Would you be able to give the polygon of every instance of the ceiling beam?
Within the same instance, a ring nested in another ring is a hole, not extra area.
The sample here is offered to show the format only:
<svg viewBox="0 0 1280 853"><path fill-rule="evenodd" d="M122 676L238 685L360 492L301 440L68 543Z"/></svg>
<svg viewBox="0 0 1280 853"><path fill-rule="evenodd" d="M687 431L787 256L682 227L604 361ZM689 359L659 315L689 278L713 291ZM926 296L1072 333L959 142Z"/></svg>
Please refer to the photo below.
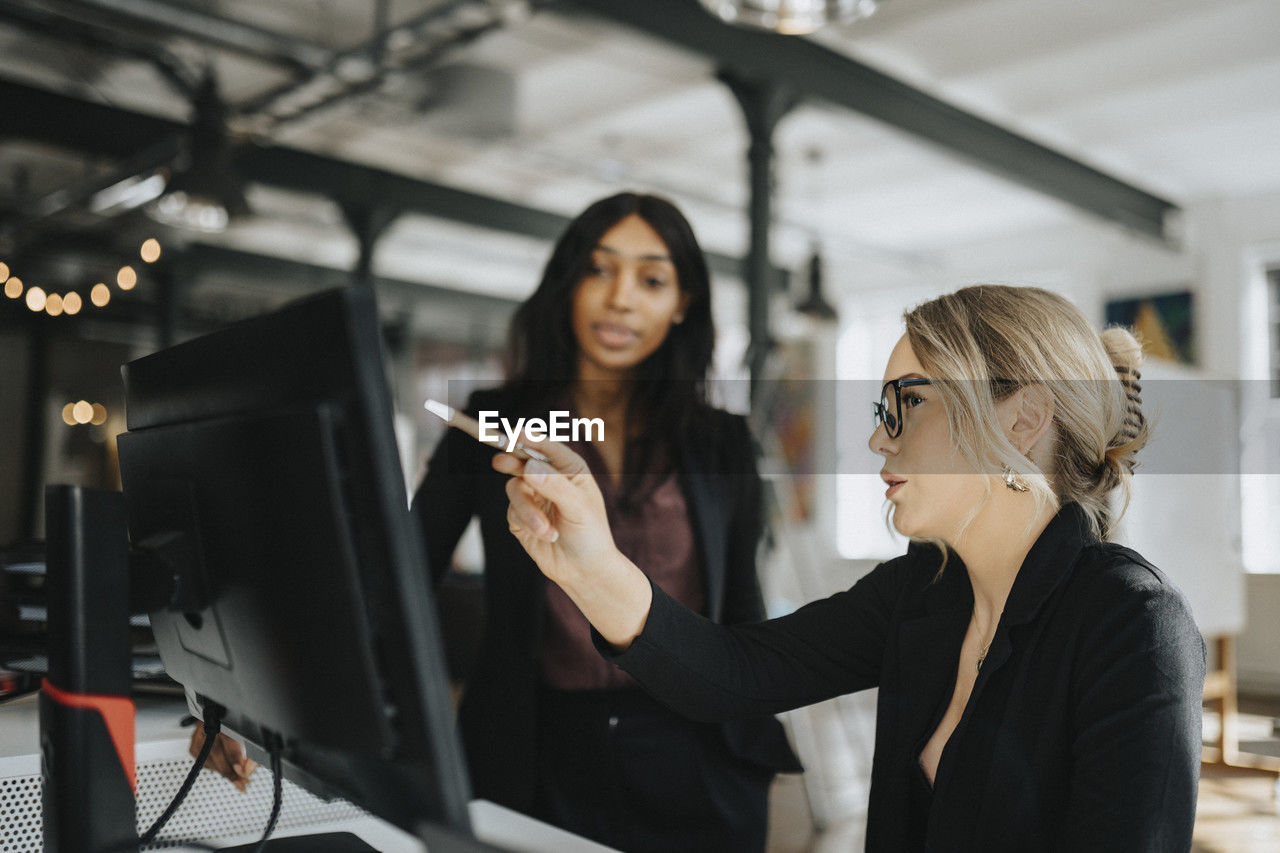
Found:
<svg viewBox="0 0 1280 853"><path fill-rule="evenodd" d="M806 39L731 26L711 16L691 0L567 0L571 6L639 30L709 58L720 67L742 76L782 84L799 96L836 105L871 117L937 146L995 174L1146 235L1169 241L1165 218L1179 209L1175 204L959 108L862 63Z"/></svg>
<svg viewBox="0 0 1280 853"><path fill-rule="evenodd" d="M345 270L203 243L192 245L183 250L183 266L199 278L211 273L229 275L243 279L269 281L305 293L350 285L350 273ZM520 303L516 300L452 289L442 286L376 276L371 281L375 289L389 296L410 301L429 297L434 304L474 315L477 319L494 318L505 321Z"/></svg>
<svg viewBox="0 0 1280 853"><path fill-rule="evenodd" d="M278 187L323 195L344 206L384 205L400 212L412 212L479 227L553 241L571 221L563 215L400 174L287 147L248 144L237 149L236 166L247 180ZM105 105L7 80L0 80L0 102L6 105L5 117L0 123L0 139L8 137L37 141L86 153L122 160L161 141L187 132L187 126L181 122ZM706 255L711 271L741 279L742 259L708 251Z"/></svg>

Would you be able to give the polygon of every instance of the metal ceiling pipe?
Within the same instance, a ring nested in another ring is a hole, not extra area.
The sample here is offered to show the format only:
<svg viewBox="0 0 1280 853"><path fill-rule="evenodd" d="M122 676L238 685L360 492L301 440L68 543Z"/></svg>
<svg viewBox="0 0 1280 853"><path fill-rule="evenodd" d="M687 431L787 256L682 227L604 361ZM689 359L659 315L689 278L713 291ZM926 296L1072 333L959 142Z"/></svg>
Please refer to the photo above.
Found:
<svg viewBox="0 0 1280 853"><path fill-rule="evenodd" d="M285 64L309 71L321 70L330 61L333 52L327 48L289 36L183 6L172 5L161 0L60 0L63 6L109 13L134 23L163 29L178 35L258 59Z"/></svg>
<svg viewBox="0 0 1280 853"><path fill-rule="evenodd" d="M6 21L24 29L50 38L141 60L154 66L164 79L185 97L189 97L199 80L198 74L179 57L153 41L136 37L99 24L80 20L64 13L26 2L10 2L0 7L0 21Z"/></svg>
<svg viewBox="0 0 1280 853"><path fill-rule="evenodd" d="M450 0L394 25L389 25L387 4L382 0L374 9L374 35L357 46L331 54L323 67L298 80L287 82L260 94L236 107L237 118L247 123L254 133L268 133L281 125L304 117L375 89L382 84L388 73L411 71L439 58L444 49L471 41L504 24L501 15L489 21L463 28L443 39L428 52L424 60L398 65L391 43L396 36L417 44L429 38L428 34L433 26L469 7L489 5L481 0ZM300 98L305 102L281 110L281 106Z"/></svg>

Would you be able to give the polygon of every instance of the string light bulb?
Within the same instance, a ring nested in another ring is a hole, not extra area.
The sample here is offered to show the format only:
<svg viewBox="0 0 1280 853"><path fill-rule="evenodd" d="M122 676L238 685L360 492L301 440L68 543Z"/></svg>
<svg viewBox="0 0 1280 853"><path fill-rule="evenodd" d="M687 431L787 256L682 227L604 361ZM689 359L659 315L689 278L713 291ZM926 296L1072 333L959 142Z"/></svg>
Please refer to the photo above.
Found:
<svg viewBox="0 0 1280 853"><path fill-rule="evenodd" d="M117 283L121 290L128 291L133 289L136 285L138 280L136 271L130 266L124 266L118 271L116 279Z"/></svg>
<svg viewBox="0 0 1280 853"><path fill-rule="evenodd" d="M91 425L100 426L106 422L108 414L105 406L99 403L92 403L92 410L93 413L90 421Z"/></svg>
<svg viewBox="0 0 1280 853"><path fill-rule="evenodd" d="M72 315L78 314L82 307L82 299L79 294L73 291L66 294L63 298L63 310L65 314Z"/></svg>
<svg viewBox="0 0 1280 853"><path fill-rule="evenodd" d="M26 293L26 304L29 309L34 312L40 312L44 310L46 303L46 295L42 288L33 285Z"/></svg>
<svg viewBox="0 0 1280 853"><path fill-rule="evenodd" d="M93 408L91 404L83 399L74 404L72 411L72 416L77 424L86 424L90 423L93 417Z"/></svg>
<svg viewBox="0 0 1280 853"><path fill-rule="evenodd" d="M0 262L0 282L4 281L8 279L10 274L10 270L8 266L4 262Z"/></svg>
<svg viewBox="0 0 1280 853"><path fill-rule="evenodd" d="M105 283L98 282L92 289L90 295L90 299L93 305L97 307L104 307L109 303L111 296L110 290Z"/></svg>
<svg viewBox="0 0 1280 853"><path fill-rule="evenodd" d="M161 254L161 247L159 241L154 238L149 238L142 243L140 250L140 256L145 263L153 263L157 261Z"/></svg>
<svg viewBox="0 0 1280 853"><path fill-rule="evenodd" d="M77 424L74 415L75 403L67 403L62 410L62 420L69 426L73 426Z"/></svg>
<svg viewBox="0 0 1280 853"><path fill-rule="evenodd" d="M51 316L60 316L63 312L64 306L62 297L56 293L47 295L45 306L45 311Z"/></svg>
<svg viewBox="0 0 1280 853"><path fill-rule="evenodd" d="M4 291L6 296L11 299L16 299L22 296L24 285L20 278L16 277L9 278L6 283Z"/></svg>

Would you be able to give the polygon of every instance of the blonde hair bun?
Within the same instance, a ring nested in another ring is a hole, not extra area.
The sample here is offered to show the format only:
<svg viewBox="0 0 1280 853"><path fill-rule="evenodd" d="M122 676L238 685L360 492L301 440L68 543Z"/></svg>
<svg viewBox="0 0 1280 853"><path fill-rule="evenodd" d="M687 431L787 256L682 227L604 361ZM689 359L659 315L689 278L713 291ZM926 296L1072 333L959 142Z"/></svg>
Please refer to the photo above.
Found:
<svg viewBox="0 0 1280 853"><path fill-rule="evenodd" d="M1100 337L1124 390L1126 399L1124 416L1120 429L1111 437L1105 452L1104 464L1117 470L1112 476L1117 485L1120 481L1119 468L1131 473L1137 466L1136 453L1148 442L1150 431L1149 424L1143 410L1141 395L1141 368L1144 362L1143 348L1140 339L1126 327L1114 326L1103 330Z"/></svg>

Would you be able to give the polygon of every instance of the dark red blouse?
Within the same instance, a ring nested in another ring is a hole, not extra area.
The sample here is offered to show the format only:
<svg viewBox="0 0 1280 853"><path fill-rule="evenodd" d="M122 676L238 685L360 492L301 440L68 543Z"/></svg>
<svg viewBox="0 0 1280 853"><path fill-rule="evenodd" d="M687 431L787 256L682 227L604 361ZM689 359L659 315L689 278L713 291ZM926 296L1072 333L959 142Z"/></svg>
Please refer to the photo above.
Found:
<svg viewBox="0 0 1280 853"><path fill-rule="evenodd" d="M705 613L706 596L703 576L686 499L674 468L658 465L638 483L638 500L632 507L622 507L620 490L614 485L602 456L590 442L574 442L569 445L585 459L604 497L610 526L616 546L668 595L695 612ZM603 659L591 643L589 623L572 601L556 584L546 583L545 588L547 615L541 653L541 675L546 684L559 690L592 690L636 687L634 680L616 665Z"/></svg>

